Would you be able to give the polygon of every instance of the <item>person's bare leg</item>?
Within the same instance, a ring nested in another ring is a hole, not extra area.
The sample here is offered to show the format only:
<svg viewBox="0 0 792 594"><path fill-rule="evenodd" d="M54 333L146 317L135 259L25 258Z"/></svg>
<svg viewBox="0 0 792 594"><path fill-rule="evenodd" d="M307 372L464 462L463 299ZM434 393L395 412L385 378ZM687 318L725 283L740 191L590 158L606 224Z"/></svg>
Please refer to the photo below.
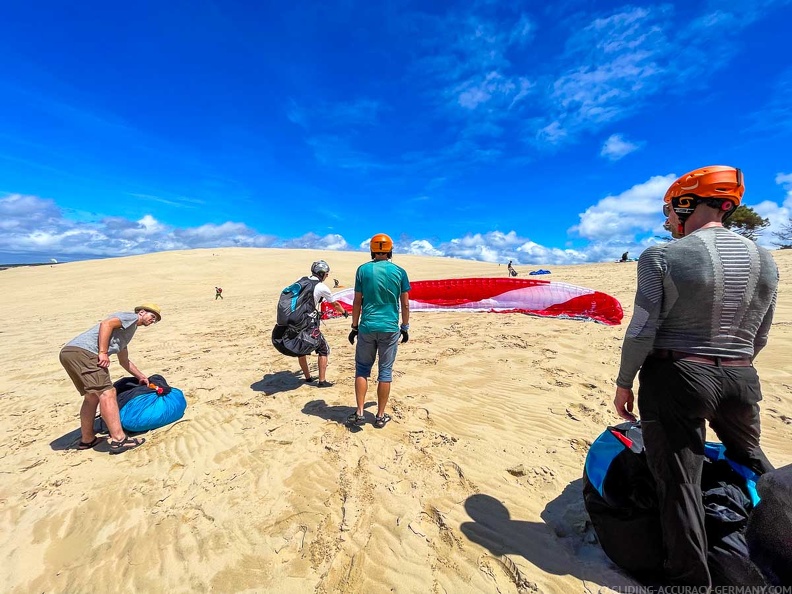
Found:
<svg viewBox="0 0 792 594"><path fill-rule="evenodd" d="M326 378L326 371L328 363L328 355L318 355L318 378L320 382L324 382Z"/></svg>
<svg viewBox="0 0 792 594"><path fill-rule="evenodd" d="M377 417L382 417L384 413L389 397L391 386L391 382L385 382L379 381L377 388L377 396L378 402Z"/></svg>
<svg viewBox="0 0 792 594"><path fill-rule="evenodd" d="M110 436L113 441L123 441L126 437L121 425L118 406L116 389L112 388L103 392L99 396L99 404L101 416L108 428Z"/></svg>
<svg viewBox="0 0 792 594"><path fill-rule="evenodd" d="M298 359L299 364L306 380L310 380L311 379L309 367L307 361L307 356L299 356Z"/></svg>
<svg viewBox="0 0 792 594"><path fill-rule="evenodd" d="M363 415L363 412L368 385L368 380L366 377L358 376L355 379L355 390L357 409L357 415Z"/></svg>
<svg viewBox="0 0 792 594"><path fill-rule="evenodd" d="M93 391L84 395L84 399L80 411L81 433L81 441L84 443L90 443L96 438L96 434L94 430L94 422L99 401L99 395Z"/></svg>

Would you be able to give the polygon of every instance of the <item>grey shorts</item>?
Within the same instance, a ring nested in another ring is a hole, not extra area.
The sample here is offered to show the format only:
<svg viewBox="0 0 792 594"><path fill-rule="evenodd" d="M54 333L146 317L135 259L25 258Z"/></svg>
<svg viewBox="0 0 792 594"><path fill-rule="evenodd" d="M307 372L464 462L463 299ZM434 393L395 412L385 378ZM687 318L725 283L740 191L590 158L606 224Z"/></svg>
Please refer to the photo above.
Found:
<svg viewBox="0 0 792 594"><path fill-rule="evenodd" d="M374 332L376 333L358 334L355 358L356 370L356 377L369 377L376 358L378 358L378 382L392 382L392 368L396 357L398 344L401 334L400 332Z"/></svg>
<svg viewBox="0 0 792 594"><path fill-rule="evenodd" d="M100 367L98 363L98 355L79 347L65 346L60 353L60 361L78 391L82 395L93 392L100 393L110 389L113 387L108 369Z"/></svg>

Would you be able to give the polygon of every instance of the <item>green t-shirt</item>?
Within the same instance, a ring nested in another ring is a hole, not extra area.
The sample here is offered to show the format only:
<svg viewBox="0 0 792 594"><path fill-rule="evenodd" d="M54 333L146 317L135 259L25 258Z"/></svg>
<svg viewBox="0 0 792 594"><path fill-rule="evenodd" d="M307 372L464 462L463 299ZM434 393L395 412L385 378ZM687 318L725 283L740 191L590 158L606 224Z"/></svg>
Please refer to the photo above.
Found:
<svg viewBox="0 0 792 594"><path fill-rule="evenodd" d="M358 331L363 334L378 332L398 332L400 328L399 322L400 300L401 293L407 292L411 289L406 271L388 260L373 260L358 267L355 279L355 293L362 293L363 299L362 313Z"/></svg>

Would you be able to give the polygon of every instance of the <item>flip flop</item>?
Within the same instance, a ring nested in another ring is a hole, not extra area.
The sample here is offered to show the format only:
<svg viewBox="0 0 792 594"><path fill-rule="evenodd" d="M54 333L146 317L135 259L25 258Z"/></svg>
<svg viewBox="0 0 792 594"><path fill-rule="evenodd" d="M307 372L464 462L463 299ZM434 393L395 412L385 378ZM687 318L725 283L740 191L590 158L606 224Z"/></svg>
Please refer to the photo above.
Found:
<svg viewBox="0 0 792 594"><path fill-rule="evenodd" d="M386 413L380 417L375 415L375 419L374 426L377 428L382 428L391 420L391 416Z"/></svg>
<svg viewBox="0 0 792 594"><path fill-rule="evenodd" d="M146 442L146 439L142 438L133 438L127 437L121 441L110 441L110 454L119 454L135 448Z"/></svg>
<svg viewBox="0 0 792 594"><path fill-rule="evenodd" d="M80 441L75 449L80 450L86 450L91 449L95 447L100 444L104 439L100 437L95 437L93 441L87 443Z"/></svg>

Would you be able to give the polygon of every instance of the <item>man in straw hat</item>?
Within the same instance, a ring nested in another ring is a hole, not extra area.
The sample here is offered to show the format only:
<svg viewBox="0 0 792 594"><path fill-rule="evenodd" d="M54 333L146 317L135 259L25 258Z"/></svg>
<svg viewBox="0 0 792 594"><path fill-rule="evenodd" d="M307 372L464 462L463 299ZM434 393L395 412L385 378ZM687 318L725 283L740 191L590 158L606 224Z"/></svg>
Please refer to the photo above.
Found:
<svg viewBox="0 0 792 594"><path fill-rule="evenodd" d="M117 354L120 365L139 380L140 384L147 385L150 381L129 358L127 347L139 326L147 326L161 321L161 310L156 304L147 303L135 307L134 312L120 312L112 314L100 323L73 339L62 348L60 355L60 361L77 389L84 399L80 412L81 426L81 440L76 448L80 450L92 449L103 440L95 435L94 421L98 405L101 416L108 428L110 439L110 454L118 454L143 444L145 439L128 437L121 426L116 391L110 379L109 368L111 354Z"/></svg>

